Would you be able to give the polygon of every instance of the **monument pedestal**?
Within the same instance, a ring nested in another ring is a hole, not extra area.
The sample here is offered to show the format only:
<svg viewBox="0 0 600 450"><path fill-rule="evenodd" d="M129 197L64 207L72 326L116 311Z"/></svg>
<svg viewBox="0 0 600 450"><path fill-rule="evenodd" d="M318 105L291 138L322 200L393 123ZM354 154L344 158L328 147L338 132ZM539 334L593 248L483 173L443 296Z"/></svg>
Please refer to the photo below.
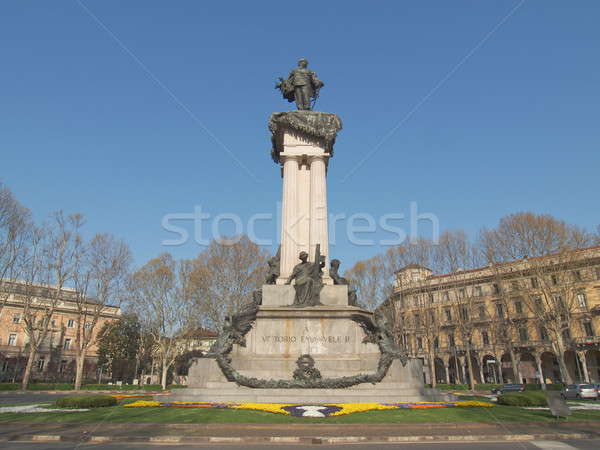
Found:
<svg viewBox="0 0 600 450"><path fill-rule="evenodd" d="M263 301L258 311L254 325L245 337L246 347L234 344L230 353L231 365L241 376L261 380L293 380L299 356L310 355L322 378L333 380L377 372L381 354L379 347L372 343L364 343L365 333L359 324L352 319L353 315L373 316L372 312L347 305L347 286L324 286L321 299L322 306L296 308L289 306L294 300L294 286L279 286L265 285L263 289ZM442 394L438 389L424 389L421 360L411 359L404 367L399 360L394 360L383 380L377 384L363 383L344 388L250 388L228 381L214 358L200 358L191 365L188 376L188 389L172 391L169 401L223 402L307 403L395 402L412 401L448 401L456 398L451 394Z"/></svg>

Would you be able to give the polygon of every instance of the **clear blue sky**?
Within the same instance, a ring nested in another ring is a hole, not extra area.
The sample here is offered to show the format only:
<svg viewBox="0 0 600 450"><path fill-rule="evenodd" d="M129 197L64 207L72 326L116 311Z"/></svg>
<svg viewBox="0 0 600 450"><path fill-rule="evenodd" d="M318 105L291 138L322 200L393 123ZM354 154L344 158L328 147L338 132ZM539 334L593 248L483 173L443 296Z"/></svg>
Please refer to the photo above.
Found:
<svg viewBox="0 0 600 450"><path fill-rule="evenodd" d="M503 215L522 210L549 214L594 230L600 222L598 172L600 165L600 35L600 1L371 1L238 1L234 2L81 0L43 1L3 0L0 4L0 178L41 222L55 209L84 213L87 234L107 231L129 242L138 265L166 250L178 258L196 256L203 247L194 242L192 221L176 222L191 234L186 245L166 246L162 242L179 238L162 227L165 214L192 213L198 205L210 217L202 222L202 239L210 239L215 222L223 235L236 230L232 220L215 220L220 213L239 217L245 234L253 214L272 214L274 220L256 220L255 236L277 242L277 203L281 201L282 185L279 168L270 158L270 133L267 128L270 113L292 109L273 87L279 76L286 76L302 56L325 83L315 109L339 114L343 123L328 170L328 212L347 217L337 222L330 256L342 260L342 270L387 248L379 242L398 237L376 225L376 232L355 235L374 244L358 246L347 237L348 218L355 214L371 215L377 222L384 214L404 214L405 219L386 222L410 233L410 203L416 202L418 214L435 214L441 229L463 228L472 234L482 226L494 227ZM431 237L431 223L420 221L418 232Z"/></svg>

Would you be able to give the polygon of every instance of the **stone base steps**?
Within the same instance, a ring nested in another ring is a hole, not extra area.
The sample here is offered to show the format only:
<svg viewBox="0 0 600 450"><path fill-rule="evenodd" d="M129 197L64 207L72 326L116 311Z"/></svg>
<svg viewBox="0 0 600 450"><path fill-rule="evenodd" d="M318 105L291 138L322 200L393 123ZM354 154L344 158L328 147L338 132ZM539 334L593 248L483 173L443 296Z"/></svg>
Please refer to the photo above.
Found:
<svg viewBox="0 0 600 450"><path fill-rule="evenodd" d="M301 404L354 403L368 403L373 402L384 403L433 401L452 401L457 399L456 395L443 393L436 389L429 389L401 388L383 383L376 385L360 385L342 389L256 389L238 386L234 383L229 383L229 386L225 386L206 388L188 388L184 390L173 390L169 396L162 395L154 397L156 401L199 402L215 402L238 403L243 402Z"/></svg>

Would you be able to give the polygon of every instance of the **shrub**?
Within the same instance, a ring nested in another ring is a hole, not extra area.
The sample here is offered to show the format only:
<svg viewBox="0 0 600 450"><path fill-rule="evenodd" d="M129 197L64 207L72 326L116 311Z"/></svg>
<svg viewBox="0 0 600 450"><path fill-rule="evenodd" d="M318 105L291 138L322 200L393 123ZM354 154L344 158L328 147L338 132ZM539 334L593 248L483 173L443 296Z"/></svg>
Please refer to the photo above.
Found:
<svg viewBox="0 0 600 450"><path fill-rule="evenodd" d="M466 384L458 384L452 383L454 384L437 384L439 385L435 386L441 390L468 390L469 386Z"/></svg>
<svg viewBox="0 0 600 450"><path fill-rule="evenodd" d="M82 408L105 407L113 406L117 404L117 400L116 397L96 395L87 395L85 396L72 396L61 398L55 401L57 406L63 408Z"/></svg>
<svg viewBox="0 0 600 450"><path fill-rule="evenodd" d="M144 385L143 390L148 391L157 391L162 390L162 385L158 384L146 384L148 385Z"/></svg>
<svg viewBox="0 0 600 450"><path fill-rule="evenodd" d="M74 384L62 383L58 383L54 385L54 390L73 390L74 388Z"/></svg>
<svg viewBox="0 0 600 450"><path fill-rule="evenodd" d="M138 385L122 385L121 388L123 390L141 390L142 388Z"/></svg>
<svg viewBox="0 0 600 450"><path fill-rule="evenodd" d="M546 397L551 394L538 391L540 392L519 392L509 393L503 394L498 396L497 400L498 404L510 406L547 406Z"/></svg>
<svg viewBox="0 0 600 450"><path fill-rule="evenodd" d="M187 385L176 385L175 384L167 386L167 389L178 389L187 388Z"/></svg>
<svg viewBox="0 0 600 450"><path fill-rule="evenodd" d="M9 391L20 390L21 388L21 384L19 383L0 383L0 390L3 391Z"/></svg>
<svg viewBox="0 0 600 450"><path fill-rule="evenodd" d="M32 383L28 385L28 390L54 390L54 384L50 383Z"/></svg>
<svg viewBox="0 0 600 450"><path fill-rule="evenodd" d="M555 383L553 384L547 384L547 390L558 391L563 390L565 386L563 383Z"/></svg>
<svg viewBox="0 0 600 450"><path fill-rule="evenodd" d="M541 389L541 385L539 384L525 384L525 390L528 391L540 391Z"/></svg>
<svg viewBox="0 0 600 450"><path fill-rule="evenodd" d="M104 384L85 384L87 385L82 385L82 390L111 390L115 388L117 386L111 386Z"/></svg>

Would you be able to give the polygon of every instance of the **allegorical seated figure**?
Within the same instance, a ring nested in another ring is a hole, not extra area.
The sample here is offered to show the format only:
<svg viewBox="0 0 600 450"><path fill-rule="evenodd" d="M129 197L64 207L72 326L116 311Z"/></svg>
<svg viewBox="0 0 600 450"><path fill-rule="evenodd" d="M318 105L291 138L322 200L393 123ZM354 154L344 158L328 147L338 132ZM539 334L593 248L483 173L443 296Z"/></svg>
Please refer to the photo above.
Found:
<svg viewBox="0 0 600 450"><path fill-rule="evenodd" d="M298 61L298 69L292 69L287 79L279 78L280 82L276 84L275 88L280 90L284 97L290 102L295 101L298 110L311 110L311 98L317 98L319 89L324 86L324 83L318 79L315 73L307 68L309 62L303 58Z"/></svg>
<svg viewBox="0 0 600 450"><path fill-rule="evenodd" d="M308 263L308 252L302 251L299 256L301 263L296 265L293 269L285 284L287 285L291 284L292 280L295 280L295 298L292 306L301 307L320 305L319 297L320 291L323 285L320 272L322 257L319 256L319 263Z"/></svg>
<svg viewBox="0 0 600 450"><path fill-rule="evenodd" d="M337 259L333 259L330 263L330 268L329 275L333 280L335 285L348 285L348 302L349 306L358 306L358 301L357 297L356 290L350 286L348 281L346 278L339 276L338 271L341 262Z"/></svg>

